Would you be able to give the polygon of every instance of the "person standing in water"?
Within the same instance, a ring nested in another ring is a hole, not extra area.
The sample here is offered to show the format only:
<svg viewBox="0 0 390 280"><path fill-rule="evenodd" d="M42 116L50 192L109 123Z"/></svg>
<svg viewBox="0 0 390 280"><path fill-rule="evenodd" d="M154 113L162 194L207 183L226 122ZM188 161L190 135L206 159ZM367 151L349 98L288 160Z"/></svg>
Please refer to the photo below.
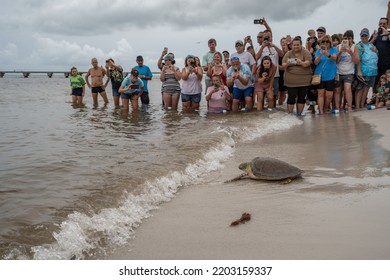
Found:
<svg viewBox="0 0 390 280"><path fill-rule="evenodd" d="M98 94L100 93L101 97L102 97L105 104L105 105L109 103L106 93L105 89L110 79L108 78L105 83L103 79L106 74L106 71L103 66L99 67L98 65L98 61L96 58L92 58L91 63L93 67L89 69L85 77L86 83L89 88L91 88L92 95L93 99L93 103L94 107L98 107ZM91 84L89 81L89 76L91 76Z"/></svg>
<svg viewBox="0 0 390 280"><path fill-rule="evenodd" d="M73 105L81 106L83 101L83 98L85 94L85 85L86 83L83 77L79 74L77 69L76 67L72 67L70 71L70 84L72 91L71 96L72 94L72 101Z"/></svg>

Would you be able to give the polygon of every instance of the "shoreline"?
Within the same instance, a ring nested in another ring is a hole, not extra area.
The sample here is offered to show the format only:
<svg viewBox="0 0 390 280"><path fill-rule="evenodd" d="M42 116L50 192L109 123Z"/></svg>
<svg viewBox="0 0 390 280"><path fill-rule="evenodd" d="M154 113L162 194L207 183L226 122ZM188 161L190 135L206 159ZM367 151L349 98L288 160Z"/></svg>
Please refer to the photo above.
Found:
<svg viewBox="0 0 390 280"><path fill-rule="evenodd" d="M105 259L128 259L143 260L166 259L307 259L390 259L390 244L386 241L390 231L390 219L387 214L390 210L390 206L387 202L390 197L389 172L390 131L386 130L386 119L390 111L377 109L372 111L360 111L340 116L307 116L303 125L296 129L265 136L252 142L239 145L234 158L227 162L224 169L206 180L202 185L190 186L180 190L172 201L164 204L136 229L135 236L129 243L108 254ZM244 180L228 184L222 182L239 174L237 164L259 152L287 161L305 170L304 177L285 186L279 183ZM252 214L252 220L236 227L229 227L230 223L239 218L244 211ZM380 166L371 167L378 161L384 164ZM329 131L329 124L332 120L334 127Z"/></svg>

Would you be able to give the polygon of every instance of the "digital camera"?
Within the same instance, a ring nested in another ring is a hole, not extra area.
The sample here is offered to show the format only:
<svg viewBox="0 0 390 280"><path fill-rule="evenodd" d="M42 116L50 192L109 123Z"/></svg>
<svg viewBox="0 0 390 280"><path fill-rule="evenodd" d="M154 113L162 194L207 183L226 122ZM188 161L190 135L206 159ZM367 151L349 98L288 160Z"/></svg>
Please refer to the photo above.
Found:
<svg viewBox="0 0 390 280"><path fill-rule="evenodd" d="M291 65L296 65L297 63L297 59L295 58L290 58L289 60L288 58L288 63Z"/></svg>

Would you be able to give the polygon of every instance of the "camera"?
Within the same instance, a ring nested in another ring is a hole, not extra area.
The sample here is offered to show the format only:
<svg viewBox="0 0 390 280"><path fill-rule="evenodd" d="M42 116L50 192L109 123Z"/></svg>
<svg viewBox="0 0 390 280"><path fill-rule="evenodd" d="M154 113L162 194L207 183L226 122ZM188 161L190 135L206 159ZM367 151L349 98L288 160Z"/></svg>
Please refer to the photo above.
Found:
<svg viewBox="0 0 390 280"><path fill-rule="evenodd" d="M269 44L270 37L268 36L264 36L264 41L266 45L270 45Z"/></svg>
<svg viewBox="0 0 390 280"><path fill-rule="evenodd" d="M236 69L234 69L234 72L238 72L238 70Z"/></svg>
<svg viewBox="0 0 390 280"><path fill-rule="evenodd" d="M349 50L349 44L348 40L342 40L341 45L342 49L347 50Z"/></svg>
<svg viewBox="0 0 390 280"><path fill-rule="evenodd" d="M218 84L214 84L214 86L216 89L220 87L219 86Z"/></svg>
<svg viewBox="0 0 390 280"><path fill-rule="evenodd" d="M378 35L382 35L383 31L381 27L379 27L378 30Z"/></svg>
<svg viewBox="0 0 390 280"><path fill-rule="evenodd" d="M322 49L320 50L325 50L327 48L324 46L319 47Z"/></svg>
<svg viewBox="0 0 390 280"><path fill-rule="evenodd" d="M264 20L262 19L255 19L254 22L254 24L262 24L260 25L264 24Z"/></svg>
<svg viewBox="0 0 390 280"><path fill-rule="evenodd" d="M295 58L290 58L289 60L288 58L288 63L291 65L296 65L297 63L297 59Z"/></svg>
<svg viewBox="0 0 390 280"><path fill-rule="evenodd" d="M190 63L191 67L195 68L196 67L196 63L194 62L192 62Z"/></svg>

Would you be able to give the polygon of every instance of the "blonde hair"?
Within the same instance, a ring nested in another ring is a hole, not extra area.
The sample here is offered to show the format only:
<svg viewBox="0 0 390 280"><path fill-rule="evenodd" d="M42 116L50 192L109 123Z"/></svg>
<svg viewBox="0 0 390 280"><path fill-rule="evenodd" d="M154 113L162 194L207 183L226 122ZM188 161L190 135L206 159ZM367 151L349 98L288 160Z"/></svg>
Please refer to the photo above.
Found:
<svg viewBox="0 0 390 280"><path fill-rule="evenodd" d="M332 39L330 35L327 34L325 35L321 38L320 43L325 40L326 42L326 40L330 42L331 43L332 43Z"/></svg>

